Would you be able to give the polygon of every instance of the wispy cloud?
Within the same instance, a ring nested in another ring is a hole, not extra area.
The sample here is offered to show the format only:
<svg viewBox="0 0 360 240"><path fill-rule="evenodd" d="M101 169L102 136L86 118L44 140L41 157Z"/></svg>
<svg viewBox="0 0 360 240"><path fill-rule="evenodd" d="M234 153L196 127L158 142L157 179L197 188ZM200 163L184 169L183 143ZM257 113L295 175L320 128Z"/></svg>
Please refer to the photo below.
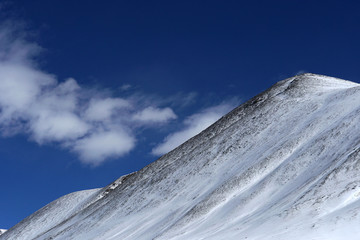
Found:
<svg viewBox="0 0 360 240"><path fill-rule="evenodd" d="M221 117L235 107L238 103L238 99L233 99L228 101L212 107L205 109L200 112L190 116L184 120L183 125L184 123L184 128L181 130L171 134L166 137L162 143L157 146L152 150L152 154L159 156L168 152L172 150L192 137L198 134L205 129L215 122Z"/></svg>
<svg viewBox="0 0 360 240"><path fill-rule="evenodd" d="M119 98L101 98L99 99L91 99L89 105L86 110L85 113L85 118L90 121L110 121L113 116L118 115L116 114L132 107L132 104L127 100Z"/></svg>
<svg viewBox="0 0 360 240"><path fill-rule="evenodd" d="M126 91L130 89L132 86L129 84L124 84L119 88L123 91Z"/></svg>
<svg viewBox="0 0 360 240"><path fill-rule="evenodd" d="M306 70L299 70L299 71L295 73L295 75L299 75L307 72Z"/></svg>
<svg viewBox="0 0 360 240"><path fill-rule="evenodd" d="M179 93L167 98L160 98L154 95L138 92L128 93L132 85L126 84L120 87L125 96L113 96L107 91L80 86L76 80L71 77L60 82L55 75L47 73L38 67L36 59L42 48L25 40L23 34L19 34L11 24L0 26L0 133L4 136L11 136L19 133L28 135L29 139L40 144L55 144L76 154L83 163L96 166L109 159L120 157L130 152L135 146L137 142L136 133L143 132L138 130L146 128L156 128L179 118L172 108L183 109L194 104L199 95L195 92L187 93ZM229 101L206 109L185 119L183 123L183 129L167 136L164 141L152 150L153 155L161 155L171 150L208 127L223 115L235 107L238 101Z"/></svg>
<svg viewBox="0 0 360 240"><path fill-rule="evenodd" d="M35 44L30 44L17 34L9 25L0 27L0 128L3 136L7 136L22 133L28 134L30 139L40 144L56 143L64 148L76 153L85 164L97 165L108 159L120 157L133 149L137 139L134 133L134 127L152 127L154 123L164 124L177 117L172 109L168 107L161 107L152 101L147 101L147 96L143 95L140 101L131 96L126 98L107 96L99 90L91 91L79 85L75 79L70 78L59 82L55 76L47 73L38 68L35 59L41 48ZM132 120L139 123L134 126ZM124 89L130 86L124 85Z"/></svg>
<svg viewBox="0 0 360 240"><path fill-rule="evenodd" d="M72 149L79 154L81 160L86 163L89 163L95 166L101 163L104 159L108 159L114 157L119 157L128 152L135 146L135 138L130 135L125 133L121 131L113 131L105 131L91 134L89 137L81 139L75 142L75 144Z"/></svg>
<svg viewBox="0 0 360 240"><path fill-rule="evenodd" d="M147 124L148 123L164 123L170 120L178 118L175 114L172 109L167 107L162 109L158 108L153 108L155 107L150 106L136 113L133 117L134 120L143 123Z"/></svg>

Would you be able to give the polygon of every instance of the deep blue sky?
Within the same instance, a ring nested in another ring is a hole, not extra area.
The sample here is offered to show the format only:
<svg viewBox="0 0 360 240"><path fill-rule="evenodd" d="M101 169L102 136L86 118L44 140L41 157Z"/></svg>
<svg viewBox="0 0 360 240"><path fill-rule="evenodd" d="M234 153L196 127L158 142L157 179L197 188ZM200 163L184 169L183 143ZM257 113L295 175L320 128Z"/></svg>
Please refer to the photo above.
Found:
<svg viewBox="0 0 360 240"><path fill-rule="evenodd" d="M3 4L0 11L2 22L17 22L26 36L26 41L41 46L44 50L33 60L41 71L53 74L59 83L70 77L75 79L81 87L104 92L114 97L129 98L145 98L138 106L140 110L149 99L159 108L171 108L177 117L166 124L132 127L127 123L136 139L136 146L127 154L106 161L95 167L82 163L76 154L57 142L46 142L40 145L32 139L32 134L25 130L0 139L0 159L1 205L0 228L9 228L44 205L63 195L74 191L105 186L122 175L138 170L156 159L151 152L165 137L184 128L190 116L225 102L232 106L244 101L269 87L276 82L304 71L328 75L358 82L360 78L359 58L360 54L360 3L356 1L158 1L95 1L43 0L21 1L14 0ZM193 96L188 104L181 106L182 98ZM121 90L125 83L131 86L127 91Z"/></svg>

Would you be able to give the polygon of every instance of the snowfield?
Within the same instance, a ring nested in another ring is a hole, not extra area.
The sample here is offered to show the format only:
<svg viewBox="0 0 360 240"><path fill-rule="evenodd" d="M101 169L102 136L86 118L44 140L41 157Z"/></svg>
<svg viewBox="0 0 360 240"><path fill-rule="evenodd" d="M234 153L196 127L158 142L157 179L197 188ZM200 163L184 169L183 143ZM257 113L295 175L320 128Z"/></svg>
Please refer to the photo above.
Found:
<svg viewBox="0 0 360 240"><path fill-rule="evenodd" d="M120 178L105 188L71 193L49 204L22 221L0 236L1 240L45 239L168 240L230 239L267 240L311 239L322 240L360 240L360 85L344 80L312 74L303 74L279 82L271 88L238 107L201 133L141 170Z"/></svg>

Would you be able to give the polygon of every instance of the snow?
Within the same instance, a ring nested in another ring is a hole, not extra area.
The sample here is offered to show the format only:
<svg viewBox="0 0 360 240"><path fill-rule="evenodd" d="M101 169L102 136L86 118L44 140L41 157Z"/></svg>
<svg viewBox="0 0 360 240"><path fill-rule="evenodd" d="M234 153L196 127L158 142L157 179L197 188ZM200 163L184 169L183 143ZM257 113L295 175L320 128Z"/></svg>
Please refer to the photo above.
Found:
<svg viewBox="0 0 360 240"><path fill-rule="evenodd" d="M102 189L89 190L69 194L47 205L7 231L0 239L90 239L157 240L226 239L279 240L315 239L322 240L359 239L360 233L360 134L360 85L344 80L313 74L303 74L282 81L237 108L201 133L141 170L123 177Z"/></svg>
<svg viewBox="0 0 360 240"><path fill-rule="evenodd" d="M2 229L0 229L0 235L6 232L8 230Z"/></svg>

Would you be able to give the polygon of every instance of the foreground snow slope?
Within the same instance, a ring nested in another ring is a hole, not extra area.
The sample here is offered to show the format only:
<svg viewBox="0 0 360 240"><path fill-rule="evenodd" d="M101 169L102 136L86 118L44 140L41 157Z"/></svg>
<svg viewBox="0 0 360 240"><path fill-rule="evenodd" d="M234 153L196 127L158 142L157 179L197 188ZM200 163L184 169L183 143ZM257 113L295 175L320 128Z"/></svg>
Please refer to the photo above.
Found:
<svg viewBox="0 0 360 240"><path fill-rule="evenodd" d="M84 191L67 195L49 204L1 235L0 239L131 239L142 240L155 239L160 240L179 239L257 239L261 240L318 239L328 240L345 239L360 239L360 124L360 85L339 79L311 74L304 74L279 82L271 88L232 111L206 130L140 171L123 177L103 189Z"/></svg>

